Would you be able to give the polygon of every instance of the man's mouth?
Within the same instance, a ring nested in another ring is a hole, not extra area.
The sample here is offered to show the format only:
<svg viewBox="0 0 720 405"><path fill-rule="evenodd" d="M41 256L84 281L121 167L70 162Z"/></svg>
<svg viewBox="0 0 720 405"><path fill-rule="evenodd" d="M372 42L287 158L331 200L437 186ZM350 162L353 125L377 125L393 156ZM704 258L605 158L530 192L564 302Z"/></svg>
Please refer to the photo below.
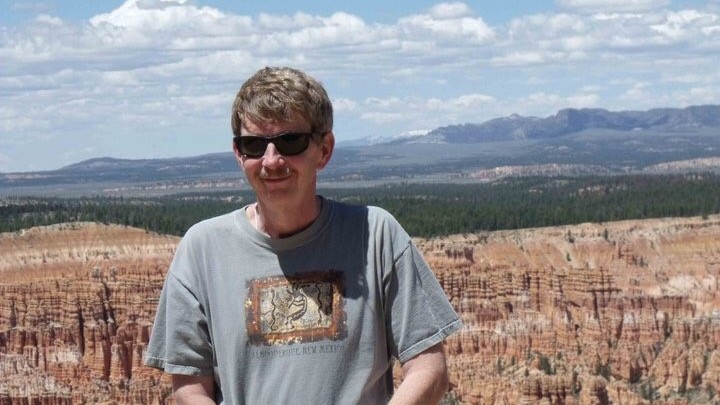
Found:
<svg viewBox="0 0 720 405"><path fill-rule="evenodd" d="M261 171L260 178L264 180L282 180L290 177L291 173L289 168L285 167L285 168L274 171Z"/></svg>

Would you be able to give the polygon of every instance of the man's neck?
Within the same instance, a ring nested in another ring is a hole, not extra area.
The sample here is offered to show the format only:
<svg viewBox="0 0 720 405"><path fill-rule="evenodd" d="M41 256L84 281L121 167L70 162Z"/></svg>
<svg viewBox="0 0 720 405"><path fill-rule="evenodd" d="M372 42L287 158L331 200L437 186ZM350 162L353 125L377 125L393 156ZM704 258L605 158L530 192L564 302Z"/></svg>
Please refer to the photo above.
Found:
<svg viewBox="0 0 720 405"><path fill-rule="evenodd" d="M311 201L293 204L269 204L258 201L251 208L248 213L249 220L256 229L268 235L272 238L282 238L291 236L300 232L310 226L320 214L321 206L321 199L318 197L314 197Z"/></svg>

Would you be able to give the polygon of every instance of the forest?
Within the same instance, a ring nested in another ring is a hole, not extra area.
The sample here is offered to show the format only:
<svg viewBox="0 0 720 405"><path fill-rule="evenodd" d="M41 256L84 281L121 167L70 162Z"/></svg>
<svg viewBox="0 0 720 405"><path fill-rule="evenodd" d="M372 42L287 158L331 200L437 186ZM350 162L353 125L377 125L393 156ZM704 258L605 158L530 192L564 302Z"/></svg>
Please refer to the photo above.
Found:
<svg viewBox="0 0 720 405"><path fill-rule="evenodd" d="M704 216L720 213L720 176L709 173L697 174L576 177L540 177L512 178L492 183L474 184L397 184L351 189L344 188L320 189L319 193L329 198L350 203L379 206L392 213L412 236L424 237L484 231L540 227L582 223L665 217ZM75 221L92 221L125 225L165 234L183 235L191 225L201 220L232 211L254 201L253 193L246 191L181 194L149 198L111 197L61 198L13 197L0 199L0 232L16 231L36 226Z"/></svg>

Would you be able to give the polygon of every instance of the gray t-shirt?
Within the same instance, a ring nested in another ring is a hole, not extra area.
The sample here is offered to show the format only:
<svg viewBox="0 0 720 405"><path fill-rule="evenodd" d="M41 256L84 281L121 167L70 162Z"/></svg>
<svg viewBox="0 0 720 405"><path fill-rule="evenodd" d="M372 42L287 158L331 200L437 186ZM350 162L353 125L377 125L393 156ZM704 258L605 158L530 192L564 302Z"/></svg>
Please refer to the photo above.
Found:
<svg viewBox="0 0 720 405"><path fill-rule="evenodd" d="M214 375L218 404L378 404L387 402L393 390L391 358L404 362L440 342L447 336L461 328L461 323L434 276L407 234L392 216L381 208L353 206L324 199L321 214L306 230L287 238L272 239L256 230L248 221L245 208L201 222L190 229L179 245L165 282L145 359L146 364L173 374L196 375Z"/></svg>

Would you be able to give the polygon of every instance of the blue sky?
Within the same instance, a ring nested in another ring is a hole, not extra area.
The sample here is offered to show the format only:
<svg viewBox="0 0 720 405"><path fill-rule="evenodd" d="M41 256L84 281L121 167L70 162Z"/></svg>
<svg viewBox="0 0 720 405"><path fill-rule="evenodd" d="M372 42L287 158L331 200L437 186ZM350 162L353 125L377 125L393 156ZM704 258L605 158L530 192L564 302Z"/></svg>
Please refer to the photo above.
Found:
<svg viewBox="0 0 720 405"><path fill-rule="evenodd" d="M339 141L428 130L445 125L482 121L515 113L545 117L565 107L631 110L720 103L720 0L527 0L447 2L428 1L298 2L274 0L204 1L200 0L56 1L0 0L0 172L47 170L95 157L144 158L186 156L230 150L229 111L234 95L245 78L265 65L290 65L307 71L324 83L335 105L335 135Z"/></svg>

